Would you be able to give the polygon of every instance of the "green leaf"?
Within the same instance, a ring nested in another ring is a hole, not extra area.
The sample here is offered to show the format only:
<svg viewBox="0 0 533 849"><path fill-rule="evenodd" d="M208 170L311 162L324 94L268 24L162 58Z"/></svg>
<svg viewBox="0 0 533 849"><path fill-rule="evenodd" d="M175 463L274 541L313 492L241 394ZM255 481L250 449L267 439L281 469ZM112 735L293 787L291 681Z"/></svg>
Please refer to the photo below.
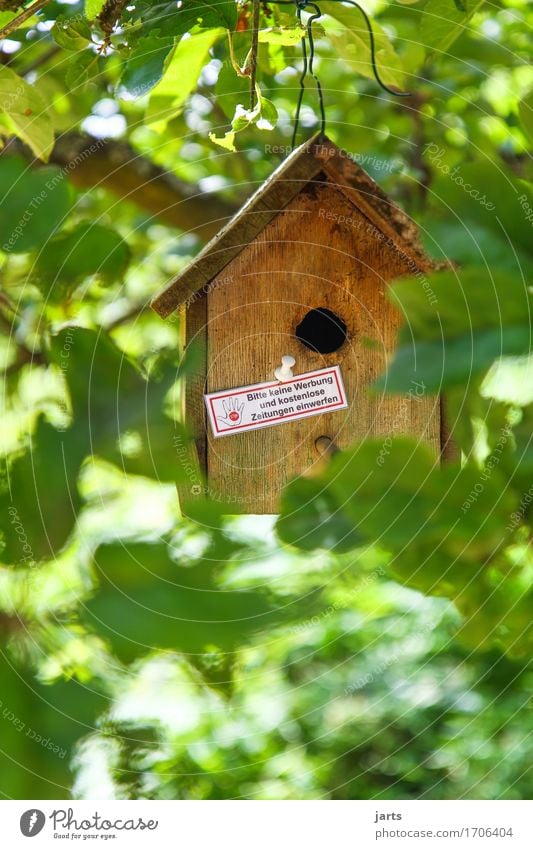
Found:
<svg viewBox="0 0 533 849"><path fill-rule="evenodd" d="M51 31L52 36L58 45L68 50L84 50L91 42L91 30L87 21L82 16L65 16L61 15L57 19Z"/></svg>
<svg viewBox="0 0 533 849"><path fill-rule="evenodd" d="M0 27L3 27L16 17L18 11L0 11Z"/></svg>
<svg viewBox="0 0 533 849"><path fill-rule="evenodd" d="M393 302L398 306L408 323L400 332L400 341L407 342L414 335L416 339L440 340L443 336L449 338L480 329L496 329L501 327L518 325L523 322L531 308L531 293L523 280L503 272L495 271L490 275L480 268L471 268L463 270L435 272L429 279L430 291L415 277L398 280L393 284L390 295Z"/></svg>
<svg viewBox="0 0 533 849"><path fill-rule="evenodd" d="M60 431L40 417L25 453L4 460L0 504L0 560L11 565L27 566L51 558L63 548L74 528L82 503L77 484L80 469L86 457L95 454L129 473L152 477L162 481L188 480L189 467L185 451L189 440L182 426L166 416L163 409L165 396L176 379L176 368L169 366L163 375L147 379L104 334L72 326L51 339L48 357L57 365L67 384L73 411L73 423ZM125 437L135 435L136 449L132 452Z"/></svg>
<svg viewBox="0 0 533 849"><path fill-rule="evenodd" d="M172 560L167 546L145 543L101 546L94 557L94 570L100 589L85 607L87 621L104 637L108 639L118 656L127 661L146 654L156 648L198 654L215 651L232 652L257 633L267 631L278 624L299 619L304 609L304 604L281 605L269 591L229 590L219 585L217 574L219 570L212 560L197 560L193 566L184 566ZM306 615L314 611L316 594L309 594L305 602Z"/></svg>
<svg viewBox="0 0 533 849"><path fill-rule="evenodd" d="M523 128L531 141L533 141L533 91L521 100L518 107L519 117Z"/></svg>
<svg viewBox="0 0 533 849"><path fill-rule="evenodd" d="M398 305L407 322L399 332L397 347L392 364L375 385L376 389L400 393L409 392L414 381L422 382L430 392L472 381L475 376L485 372L493 362L503 356L525 355L530 351L531 337L528 316L533 306L531 294L521 280L504 272L494 272L488 280L484 270L473 268L460 273L441 272L432 276L429 281L430 290L424 287L416 277L399 281L392 287L391 297Z"/></svg>
<svg viewBox="0 0 533 849"><path fill-rule="evenodd" d="M155 375L148 380L105 334L81 328L69 328L51 340L50 359L59 367L67 382L74 415L74 422L85 422L87 426L86 452L94 453L128 473L142 475L165 481L188 480L183 458L188 439L182 426L165 415L163 408L166 394L176 379L176 368L170 364L162 375ZM125 437L133 435L139 447L132 451Z"/></svg>
<svg viewBox="0 0 533 849"><path fill-rule="evenodd" d="M420 39L428 49L427 61L431 61L441 58L445 58L447 52L456 39L465 32L466 27L474 14L483 4L484 0L469 0L466 11L462 11L455 2L452 6L451 0L427 0L424 7L420 31Z"/></svg>
<svg viewBox="0 0 533 849"><path fill-rule="evenodd" d="M77 486L77 479L81 465L90 448L84 421L78 422L64 432L57 430L40 417L27 450L17 457L4 461L4 477L0 498L0 527L3 539L0 554L1 561L14 566L31 566L35 562L51 559L66 543L75 525L81 502Z"/></svg>
<svg viewBox="0 0 533 849"><path fill-rule="evenodd" d="M0 248L7 253L22 253L43 245L61 226L71 206L71 194L68 180L59 168L49 167L33 170L19 157L1 156L0 161L0 183L3 189L4 195L0 204Z"/></svg>
<svg viewBox="0 0 533 849"><path fill-rule="evenodd" d="M430 152L439 145L433 145L426 148L429 161L435 168L438 176L433 185L434 192L440 206L450 218L456 210L462 223L473 222L492 232L499 238L521 247L529 254L533 255L531 235L533 216L533 192L530 184L523 180L518 179L501 167L478 162L467 164L450 170L442 159L443 149Z"/></svg>
<svg viewBox="0 0 533 849"><path fill-rule="evenodd" d="M230 61L228 59L223 65L219 73L216 85L216 93L217 101L227 117L231 120L235 113L237 106L246 102L250 96L250 82L249 78L239 76L235 71Z"/></svg>
<svg viewBox="0 0 533 849"><path fill-rule="evenodd" d="M162 38L154 35L137 40L134 49L126 61L117 89L119 97L127 99L134 99L142 96L152 89L161 80L172 57L174 42L173 37Z"/></svg>
<svg viewBox="0 0 533 849"><path fill-rule="evenodd" d="M486 575L479 576L468 593L463 593L456 603L464 618L464 622L457 636L464 642L479 651L486 650L495 645L514 658L529 658L533 647L533 630L531 620L531 606L533 599L533 591L530 580L525 577L531 564L526 564L521 568L509 568L509 564L503 562L501 568L493 570L492 580Z"/></svg>
<svg viewBox="0 0 533 849"><path fill-rule="evenodd" d="M509 534L508 521L518 502L518 494L507 487L505 475L498 467L502 454L497 451L486 475L478 467L449 464L441 468L427 446L406 438L383 440L368 440L333 457L325 471L315 479L300 479L291 483L284 494L281 514L277 527L282 538L307 549L314 543L323 546L326 540L344 540L350 525L357 545L376 545L389 551L393 556L391 567L396 577L413 588L453 598L458 597L483 566L500 553ZM511 442L507 432L502 440L502 450ZM305 521L306 515L314 518L314 523Z"/></svg>
<svg viewBox="0 0 533 849"><path fill-rule="evenodd" d="M496 362L487 375L480 389L481 395L487 398L492 398L505 403L523 407L533 403L533 357L506 357Z"/></svg>
<svg viewBox="0 0 533 849"><path fill-rule="evenodd" d="M261 96L260 101L261 109L259 118L256 122L259 129L274 129L278 120L278 113L274 104L269 100Z"/></svg>
<svg viewBox="0 0 533 849"><path fill-rule="evenodd" d="M46 103L34 86L30 85L7 66L0 66L0 113L3 112L12 131L28 145L36 157L44 161L48 160L54 144L54 132L52 120L48 113Z"/></svg>
<svg viewBox="0 0 533 849"><path fill-rule="evenodd" d="M495 360L503 356L522 355L528 352L531 346L531 331L525 324L492 330L485 330L455 338L447 338L437 342L417 342L397 348L393 361L386 373L375 384L376 388L391 393L407 393L416 381L422 383L427 391L434 393L454 386L461 385L487 370Z"/></svg>
<svg viewBox="0 0 533 849"><path fill-rule="evenodd" d="M436 214L428 214L424 219L427 250L438 260L446 263L451 260L464 267L484 265L514 274L527 277L529 267L533 273L533 263L525 253L509 250L509 241L502 229L497 233L491 222L480 223L469 216L467 222L459 217L450 217L450 210L443 206Z"/></svg>
<svg viewBox="0 0 533 849"><path fill-rule="evenodd" d="M235 145L235 135L253 125L262 130L272 130L277 122L278 114L274 104L262 97L261 91L258 85L256 85L256 104L253 110L247 109L241 104L237 105L232 121L231 130L227 131L223 137L217 137L215 133L210 132L209 137L212 142L223 148L233 152L236 150Z"/></svg>
<svg viewBox="0 0 533 849"><path fill-rule="evenodd" d="M337 35L335 29L327 28L327 34L339 56L348 61L355 72L370 79L374 79L374 74L372 68L368 32L360 13L355 8L345 6L334 0L326 0L320 7L323 14L328 15L342 24L345 29ZM401 91L404 87L404 74L402 61L394 49L388 36L375 19L371 23L374 35L377 68L381 78L387 85L395 87Z"/></svg>
<svg viewBox="0 0 533 849"><path fill-rule="evenodd" d="M216 136L216 134L212 132L209 133L209 139L215 144L222 148L232 152L236 152L235 141L236 134L234 130L226 131L223 136Z"/></svg>
<svg viewBox="0 0 533 849"><path fill-rule="evenodd" d="M324 486L322 481L305 478L297 478L283 491L280 506L280 516L276 527L278 535L283 542L297 547L303 550L311 551L321 548L338 553L349 551L364 544L364 540L353 523L338 507L330 492Z"/></svg>
<svg viewBox="0 0 533 849"><path fill-rule="evenodd" d="M251 627L257 629L270 607L259 594L243 592L227 592L217 589L209 579L205 563L185 568L171 560L165 546L138 543L126 546L106 546L99 549L95 557L95 571L102 589L87 606L93 624L101 634L108 637L118 655L128 659L156 648L178 649L188 652L200 652L214 646L229 650L241 643L244 630Z"/></svg>
<svg viewBox="0 0 533 849"><path fill-rule="evenodd" d="M69 798L72 779L71 762L77 741L95 730L98 717L107 707L108 701L96 691L93 683L83 684L76 680L61 681L51 685L42 684L27 667L23 667L3 650L0 654L0 736L2 740L2 768L0 772L0 794L5 798L29 798L48 799Z"/></svg>
<svg viewBox="0 0 533 849"><path fill-rule="evenodd" d="M188 0L181 8L177 9L175 2L157 3L142 10L143 30L146 34L152 35L154 28L159 27L161 32L168 36L180 36L193 30L202 29L212 29L222 27L233 30L237 22L238 12L236 3L232 0L223 0L210 3L199 0Z"/></svg>
<svg viewBox="0 0 533 849"><path fill-rule="evenodd" d="M85 222L79 224L72 232L57 237L46 244L37 260L37 268L41 276L43 284L48 286L51 281L56 285L50 293L54 298L61 298L71 293L81 280L92 275L97 275L104 280L112 281L121 277L125 271L130 259L130 251L128 245L116 231L102 225Z"/></svg>
<svg viewBox="0 0 533 849"><path fill-rule="evenodd" d="M298 45L305 35L305 27L297 25L293 27L271 27L266 29L260 30L258 35L259 43L266 43L278 45L291 46Z"/></svg>
<svg viewBox="0 0 533 849"><path fill-rule="evenodd" d="M103 8L105 4L105 0L85 0L85 12L87 20L93 20L99 15Z"/></svg>
<svg viewBox="0 0 533 849"><path fill-rule="evenodd" d="M209 56L209 51L217 39L225 33L221 28L198 33L183 40L178 44L164 76L152 91L145 118L146 123L162 127L170 120L181 113L189 96L196 86L203 67L207 63Z"/></svg>
<svg viewBox="0 0 533 849"><path fill-rule="evenodd" d="M514 527L522 523L530 523L533 512L533 403L522 410L520 420L513 428L513 435L516 447L514 454L510 457L506 457L506 467L512 484L520 493L520 504L516 512L512 515L510 524Z"/></svg>
<svg viewBox="0 0 533 849"><path fill-rule="evenodd" d="M220 17L228 29L233 30L237 22L238 16L238 8L235 0L217 0L213 3L207 3L202 0L200 0L199 5L200 9L203 10L207 8L214 10Z"/></svg>
<svg viewBox="0 0 533 849"><path fill-rule="evenodd" d="M65 78L65 83L71 92L78 93L83 90L89 81L99 73L99 57L90 50L84 50L75 55L68 63Z"/></svg>
<svg viewBox="0 0 533 849"><path fill-rule="evenodd" d="M163 376L147 380L113 343L102 334L80 328L68 328L51 340L49 359L58 366L68 386L73 412L73 422L61 431L40 418L25 452L4 461L0 502L0 561L15 566L24 566L50 559L64 547L74 529L82 504L77 483L80 470L85 458L94 453L128 473L152 477L162 481L188 480L189 468L185 451L189 441L183 427L166 416L163 409L165 396L176 378L175 369L170 367ZM136 449L132 451L124 437L135 435Z"/></svg>
<svg viewBox="0 0 533 849"><path fill-rule="evenodd" d="M436 546L451 560L458 556L474 560L492 554L502 544L502 533L510 511L516 503L516 493L505 492L505 481L497 467L492 469L471 506L461 509L480 480L480 469L449 464L441 469L427 446L406 438L397 438L384 444L383 440L369 440L335 456L324 473L311 481L298 480L288 487L298 487L300 510L312 499L323 499L322 521L332 522L349 519L361 542L378 544L401 553L405 547ZM289 511L284 513L285 523L290 519L290 510L296 507L296 501L284 501ZM491 516L491 528L483 528L489 512ZM445 528L449 536L442 536Z"/></svg>

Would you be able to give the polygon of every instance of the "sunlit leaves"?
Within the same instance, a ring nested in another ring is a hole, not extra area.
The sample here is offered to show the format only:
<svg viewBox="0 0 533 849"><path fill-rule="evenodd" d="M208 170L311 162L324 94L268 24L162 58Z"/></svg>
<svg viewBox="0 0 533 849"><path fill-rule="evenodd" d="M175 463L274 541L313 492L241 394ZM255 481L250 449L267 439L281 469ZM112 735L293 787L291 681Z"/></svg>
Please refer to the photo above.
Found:
<svg viewBox="0 0 533 849"><path fill-rule="evenodd" d="M497 510L506 518L516 501L516 496L502 494L503 481L496 470L476 495L479 509L471 509L467 498L479 480L479 470L474 468L460 469L452 465L440 470L427 448L405 439L397 439L385 448L383 442L368 441L334 458L326 474L310 482L299 481L300 503L322 499L321 511L324 519L334 523L337 511L340 519L348 518L362 540L388 546L395 550L421 543L441 550L451 558L461 556L476 561L493 553L501 541L501 530L498 526L496 513L492 517L493 533L478 534L487 514ZM293 503L293 516L298 513ZM282 512L287 513L287 501Z"/></svg>
<svg viewBox="0 0 533 849"><path fill-rule="evenodd" d="M88 20L93 20L100 13L102 9L105 4L105 0L85 0L85 10L86 16Z"/></svg>
<svg viewBox="0 0 533 849"><path fill-rule="evenodd" d="M174 648L189 652L202 652L212 646L231 650L239 644L244 629L257 627L268 611L268 604L256 594L220 591L209 579L205 567L200 563L193 568L184 568L171 560L165 546L139 544L127 546L99 548L95 558L95 573L102 587L88 608L100 633L109 636L115 648L121 655L130 658L145 653L154 648Z"/></svg>
<svg viewBox="0 0 533 849"><path fill-rule="evenodd" d="M496 645L511 657L529 659L533 646L533 623L531 615L531 606L533 599L533 589L531 579L532 564L530 551L525 547L515 549L512 557L495 564L494 568L485 572L458 598L456 603L464 618L458 634L458 638L478 650L486 650Z"/></svg>
<svg viewBox="0 0 533 849"><path fill-rule="evenodd" d="M271 27L260 30L258 37L259 43L265 43L277 45L291 46L298 45L301 41L305 34L305 29L299 25L292 27Z"/></svg>
<svg viewBox="0 0 533 849"><path fill-rule="evenodd" d="M421 28L421 37L423 42L427 47L429 60L439 59L447 54L446 52L460 35L464 32L474 14L482 5L485 0L471 0L462 7L462 3L452 4L451 0L426 0L424 7Z"/></svg>
<svg viewBox="0 0 533 849"><path fill-rule="evenodd" d="M491 398L521 407L533 403L533 357L507 357L496 362L487 375L480 389L481 394L486 398Z"/></svg>
<svg viewBox="0 0 533 849"><path fill-rule="evenodd" d="M223 65L219 73L216 85L216 93L217 101L225 114L230 120L234 118L237 106L249 103L250 95L250 81L248 77L238 75L228 59Z"/></svg>
<svg viewBox="0 0 533 849"><path fill-rule="evenodd" d="M182 40L178 45L167 68L165 75L152 91L145 119L148 124L163 125L182 111L189 96L195 87L202 69L208 60L209 50L215 42L225 32L220 29L211 29L196 34Z"/></svg>
<svg viewBox="0 0 533 849"><path fill-rule="evenodd" d="M439 0L372 7L378 70L389 85L417 92L410 101L382 98L372 78L368 34L358 10L335 2L315 27L317 71L324 88L329 131L421 223L439 257L459 262L454 269L392 285L405 323L382 386L404 392L418 378L427 392L444 387L449 426L464 457L445 467L420 445L385 437L342 454L317 478L298 479L284 492L278 530L290 553L257 537L258 520L225 521L223 504L201 501L189 507L191 521L179 519L173 481L188 489L197 481L184 460L188 439L178 411L175 363L147 376L143 365L176 346L176 324L150 319L146 304L163 277L177 274L200 243L154 224L150 202L161 183L150 179L152 163L178 177L191 195L223 185L236 206L277 164L255 129L275 125L272 143L287 151L302 65L299 29L293 7L262 9L257 73L261 111L250 115L250 77L237 75L228 55L226 29L235 29L234 58L246 70L251 38L249 4L140 2L126 8L106 50L101 50L100 0L87 0L89 27L77 19L18 32L4 71L2 135L17 134L5 107L22 78L27 96L44 92L62 150L87 116L113 115L112 91L124 95L122 140L103 142L96 156L78 159L76 134L61 171L33 162L38 136L29 150L13 141L28 163L1 156L3 273L1 312L12 333L6 375L7 404L20 405L32 431L3 467L0 596L12 604L0 621L1 632L20 648L19 600L40 615L49 598L69 598L68 618L84 617L88 633L79 629L86 655L62 666L50 646L43 647L39 673L55 668L88 676L99 660L92 641L101 632L113 650L117 715L136 690L158 709L162 678L129 667L127 690L120 663L151 653L168 670L179 662L194 683L165 704L171 730L150 762L145 742L162 733L133 733L115 767L136 778L120 778L123 795L327 795L332 789L348 798L400 793L525 795L531 752L522 738L513 750L500 731L519 708L531 687L518 683L520 669L499 653L528 657L531 598L529 544L533 501L531 377L526 357L531 306L526 287L532 233L525 138L530 129L526 7L470 15L479 4ZM2 748L7 756L3 794L34 798L69 795L68 752L63 760L25 733L29 727L58 744L88 734L94 726L86 688L44 688L31 673L31 690L7 675L0 682ZM21 388L34 344L59 397L46 398L47 420L38 412L43 398ZM224 130L247 133L241 154L214 156L208 133L223 137ZM232 676L238 679L233 709L213 708L205 682L226 685ZM316 124L316 92L310 79L304 103L302 136ZM467 650L473 680L492 680L486 701L463 675ZM28 100L20 140L40 111ZM86 189L70 213L68 183ZM360 591L376 563L388 565L372 585ZM153 88L147 127L142 127L143 96ZM76 600L93 581L88 613ZM140 702L130 699L128 718L140 723ZM90 125L105 134L114 124L101 116ZM49 2L46 15L49 22L66 6ZM117 543L96 550L96 543L111 532ZM130 194L129 176L139 173L141 188ZM421 632L423 650L404 659ZM105 719L100 742L115 742ZM436 624L444 609L451 616L447 628ZM238 541L247 521L252 543ZM145 197L145 215L129 204ZM427 49L432 68L419 74ZM172 543L152 539L161 532L172 534ZM316 605L318 583L329 596ZM25 730L9 719L14 708ZM116 205L109 188L127 201ZM492 649L487 659L471 651Z"/></svg>
<svg viewBox="0 0 533 849"><path fill-rule="evenodd" d="M322 12L342 24L343 28L341 32L336 32L334 27L328 27L327 32L332 44L340 56L349 62L355 71L367 78L374 79L374 72L372 68L370 43L368 31L359 11L355 8L345 6L341 3L333 0L328 0L320 5ZM401 58L397 54L388 36L377 22L373 21L372 26L375 45L377 68L380 77L387 85L394 86L400 90L404 89L404 76Z"/></svg>
<svg viewBox="0 0 533 849"><path fill-rule="evenodd" d="M54 134L52 120L48 111L48 107L41 95L34 86L30 85L7 66L0 66L0 120L2 116L8 128L23 140L31 149L35 156L44 161L48 161L54 142ZM0 123L0 133L4 129Z"/></svg>
<svg viewBox="0 0 533 849"><path fill-rule="evenodd" d="M214 133L209 133L209 138L217 145L231 151L235 151L235 139L236 135L254 125L259 129L263 129L272 130L277 121L277 112L273 104L262 96L258 86L256 89L256 103L253 109L247 109L241 104L237 105L231 124L231 130L227 131L222 137L218 136Z"/></svg>
<svg viewBox="0 0 533 849"><path fill-rule="evenodd" d="M508 473L513 485L520 495L520 504L512 516L511 527L516 528L524 524L531 524L531 517L533 513L533 404L529 404L521 412L519 421L513 426L513 437L515 444L515 450L512 455L505 458L505 462Z"/></svg>

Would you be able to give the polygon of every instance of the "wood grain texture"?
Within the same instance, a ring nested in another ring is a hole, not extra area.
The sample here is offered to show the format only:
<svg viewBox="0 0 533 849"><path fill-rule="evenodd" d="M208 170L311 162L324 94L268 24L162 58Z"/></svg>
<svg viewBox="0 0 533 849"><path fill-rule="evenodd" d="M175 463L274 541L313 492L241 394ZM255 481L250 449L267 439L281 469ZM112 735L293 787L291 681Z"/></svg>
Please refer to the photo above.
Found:
<svg viewBox="0 0 533 849"><path fill-rule="evenodd" d="M431 446L437 457L440 451L440 399L426 396L422 387L413 386L411 396L370 395L368 387L383 370L394 344L401 317L386 296L387 280L410 271L406 252L397 248L393 239L360 211L324 174L318 174L259 234L230 261L216 278L207 299L208 337L207 392L270 380L284 353L296 358L295 375L339 363L348 395L349 409L215 440L209 431L207 458L210 497L229 503L234 512L275 513L281 488L293 476L303 473L319 461L314 442L319 436L329 436L340 449L366 437L407 433L421 438ZM315 307L327 307L345 320L349 337L339 351L326 355L315 353L296 340L293 332L306 313Z"/></svg>
<svg viewBox="0 0 533 849"><path fill-rule="evenodd" d="M190 266L153 299L151 307L164 318L198 293L209 288L210 281L223 270L240 251L257 236L268 223L295 198L308 182L314 180L319 172L324 172L332 183L378 227L422 269L429 269L432 264L419 245L416 225L403 211L392 202L351 156L326 138L322 139L317 134L294 151L274 172L224 228L209 242Z"/></svg>
<svg viewBox="0 0 533 849"><path fill-rule="evenodd" d="M185 480L177 484L180 507L183 514L187 515L187 505L204 494L207 478L207 427L205 406L203 397L206 390L207 356L207 298L201 297L192 302L187 310L183 307L180 313L182 338L181 342L185 357L190 359L191 365L184 378L184 389L182 399L182 420L190 430L193 441L185 445L176 446Z"/></svg>
<svg viewBox="0 0 533 849"><path fill-rule="evenodd" d="M390 199L367 173L353 162L349 154L341 150L327 140L323 144L314 146L314 155L319 159L324 158L324 170L331 184L336 186L374 225L381 229L386 236L391 239L398 249L408 257L415 261L418 268L425 270L433 268L434 264L425 253L420 243L419 232L415 222L399 207Z"/></svg>
<svg viewBox="0 0 533 849"><path fill-rule="evenodd" d="M180 305L185 304L205 287L209 285L210 281L275 217L322 168L322 162L313 155L314 148L312 140L294 151L259 188L249 200L224 228L208 243L191 265L157 296L152 300L151 307L163 317L167 317Z"/></svg>

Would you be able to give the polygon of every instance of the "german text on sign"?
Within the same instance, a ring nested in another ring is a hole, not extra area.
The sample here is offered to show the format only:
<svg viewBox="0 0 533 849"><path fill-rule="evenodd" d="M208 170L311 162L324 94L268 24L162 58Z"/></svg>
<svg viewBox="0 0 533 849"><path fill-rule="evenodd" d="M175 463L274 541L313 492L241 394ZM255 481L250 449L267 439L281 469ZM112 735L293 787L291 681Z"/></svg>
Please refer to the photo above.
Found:
<svg viewBox="0 0 533 849"><path fill-rule="evenodd" d="M288 381L263 383L211 393L204 395L212 431L215 437L219 437L284 423L332 411L346 409L348 405L339 365L299 375Z"/></svg>

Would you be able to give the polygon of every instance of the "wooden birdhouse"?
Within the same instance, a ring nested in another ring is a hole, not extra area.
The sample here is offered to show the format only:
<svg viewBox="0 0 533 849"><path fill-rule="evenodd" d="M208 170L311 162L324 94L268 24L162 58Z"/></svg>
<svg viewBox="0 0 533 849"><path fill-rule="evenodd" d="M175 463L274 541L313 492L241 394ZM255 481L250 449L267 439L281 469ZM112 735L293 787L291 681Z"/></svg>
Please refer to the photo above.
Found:
<svg viewBox="0 0 533 849"><path fill-rule="evenodd" d="M423 387L415 387L407 397L368 393L368 388L384 369L402 318L387 296L388 282L402 274L418 274L422 285L433 262L422 252L414 223L393 203L350 156L328 140L316 137L293 152L178 278L154 299L153 308L164 318L180 308L185 346L197 345L201 353L196 372L186 377L184 420L193 431L197 466L202 473L207 497L230 504L232 512L275 513L281 488L293 477L305 473L318 463L325 446L342 448L368 437L412 434L440 452L440 407L438 398L427 396ZM179 493L183 506L203 490L191 471Z"/></svg>

